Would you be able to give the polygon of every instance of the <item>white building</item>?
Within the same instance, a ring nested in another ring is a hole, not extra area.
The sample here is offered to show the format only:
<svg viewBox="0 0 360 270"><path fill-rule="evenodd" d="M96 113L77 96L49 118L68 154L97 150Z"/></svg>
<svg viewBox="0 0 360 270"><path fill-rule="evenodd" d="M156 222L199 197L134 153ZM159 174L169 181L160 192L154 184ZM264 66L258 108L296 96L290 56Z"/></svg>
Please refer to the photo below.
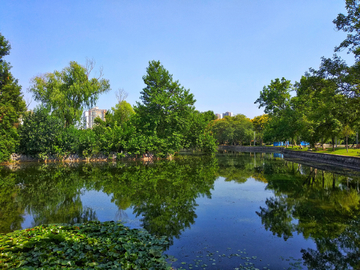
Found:
<svg viewBox="0 0 360 270"><path fill-rule="evenodd" d="M100 117L104 122L105 120L105 115L107 111L107 110L103 109L105 110L100 109L97 107L96 107L84 112L84 116L85 128L92 128L94 124L94 120L96 117Z"/></svg>

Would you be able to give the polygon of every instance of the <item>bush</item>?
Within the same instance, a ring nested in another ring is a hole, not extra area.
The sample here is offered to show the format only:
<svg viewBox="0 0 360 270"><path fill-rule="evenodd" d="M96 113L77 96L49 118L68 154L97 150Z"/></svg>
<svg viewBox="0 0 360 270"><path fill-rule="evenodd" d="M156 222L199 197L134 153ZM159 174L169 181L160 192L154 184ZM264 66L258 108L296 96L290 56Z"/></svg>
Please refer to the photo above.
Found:
<svg viewBox="0 0 360 270"><path fill-rule="evenodd" d="M52 155L56 153L56 147L55 149L56 142L64 142L65 144L66 139L61 137L65 136L64 135L64 125L61 120L55 117L50 115L48 111L45 108L41 107L32 112L25 113L23 120L23 124L19 128L20 143L18 148L18 152L33 156L47 156ZM62 147L62 144L57 146Z"/></svg>

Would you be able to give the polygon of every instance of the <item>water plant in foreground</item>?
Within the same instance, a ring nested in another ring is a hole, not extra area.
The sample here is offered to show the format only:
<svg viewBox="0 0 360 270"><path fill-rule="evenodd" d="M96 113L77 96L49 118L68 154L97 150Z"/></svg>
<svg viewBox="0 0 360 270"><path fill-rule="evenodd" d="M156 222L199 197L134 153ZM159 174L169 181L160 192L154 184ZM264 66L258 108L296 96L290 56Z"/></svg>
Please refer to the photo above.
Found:
<svg viewBox="0 0 360 270"><path fill-rule="evenodd" d="M0 269L18 268L29 269L58 269L62 268L71 269L82 269L86 268L99 269L170 269L169 265L166 261L166 257L163 252L168 242L163 238L158 238L149 234L146 230L130 229L121 223L111 221L107 222L92 221L73 225L61 224L42 225L29 229L23 230L19 230L6 234L0 234Z"/></svg>

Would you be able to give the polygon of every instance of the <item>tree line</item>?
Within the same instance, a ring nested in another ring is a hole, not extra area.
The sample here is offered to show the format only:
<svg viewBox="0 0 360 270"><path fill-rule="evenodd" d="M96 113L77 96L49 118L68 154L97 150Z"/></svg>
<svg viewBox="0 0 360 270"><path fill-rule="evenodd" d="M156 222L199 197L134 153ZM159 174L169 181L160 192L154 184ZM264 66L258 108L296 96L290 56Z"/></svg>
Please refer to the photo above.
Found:
<svg viewBox="0 0 360 270"><path fill-rule="evenodd" d="M334 148L337 139L344 139L347 150L349 136L355 142L355 134L359 129L359 110L360 94L359 89L360 61L360 48L359 44L360 38L360 6L357 0L346 0L347 15L339 14L333 22L337 29L348 33L347 37L340 45L335 48L335 52L347 48L349 53L354 54L355 62L352 66L348 66L345 61L335 54L332 58L322 58L319 69L310 68L301 78L299 82L292 83L284 78L274 80L260 92L260 96L255 102L269 115L269 120L264 129L263 137L267 141L281 141L288 140L294 143L304 141L309 142L312 148L317 143L323 143L331 142Z"/></svg>
<svg viewBox="0 0 360 270"><path fill-rule="evenodd" d="M21 87L10 71L12 65L3 59L10 51L10 43L0 33L0 162L9 160L11 153L15 152L46 159L51 155L61 159L71 154L77 154L86 158L98 155L99 153L108 154L112 152L138 156L149 154L161 157L172 155L182 149L199 149L208 153L216 152L217 144L246 145L267 143L288 140L294 143L304 141L310 142L313 148L317 142L326 143L331 141L334 146L337 138L345 139L347 148L349 137L354 143L354 133L359 130L359 107L360 95L359 88L360 62L360 28L358 24L360 17L360 7L356 0L346 0L347 15L339 14L334 21L337 29L347 32L348 36L334 51L346 48L355 55L355 65L349 66L337 54L332 58L322 58L319 69L310 68L301 79L293 84L284 78L272 80L270 84L264 87L255 103L264 108L266 114L250 119L241 114L223 119L217 119L212 111L200 112L196 110L194 96L177 81L173 77L159 61L150 61L143 79L145 86L140 93L140 101L133 107L123 99L107 113L105 122L97 118L94 129L81 129L82 111L95 105L99 95L111 90L109 80L103 78L101 69L97 77L92 76L95 61L87 61L85 67L73 61L62 70L33 77L29 90L40 104L33 112L26 112L26 105L21 94Z"/></svg>
<svg viewBox="0 0 360 270"><path fill-rule="evenodd" d="M71 154L77 154L84 157L92 157L101 153L107 155L114 151L121 157L125 155L138 156L150 154L160 157L166 157L186 148L197 149L210 153L216 151L216 143L209 124L215 117L214 113L210 111L201 113L194 108L195 97L177 81L173 77L163 66L159 61L150 61L143 79L145 86L140 94L140 101L133 107L126 102L123 95L116 106L107 112L105 122L99 118L95 119L96 125L91 129L83 129L81 123L83 111L95 105L99 95L110 90L109 80L102 78L102 71L97 78L91 76L95 61L87 61L85 67L74 61L62 70L37 76L32 79L29 91L33 93L33 98L41 104L32 111L26 111L26 105L21 94L21 87L9 71L11 67L9 63L3 60L3 56L8 55L10 50L10 43L0 34L0 71L1 75L0 94L0 161L9 160L10 156L14 152L31 156L46 160L51 156L62 159Z"/></svg>

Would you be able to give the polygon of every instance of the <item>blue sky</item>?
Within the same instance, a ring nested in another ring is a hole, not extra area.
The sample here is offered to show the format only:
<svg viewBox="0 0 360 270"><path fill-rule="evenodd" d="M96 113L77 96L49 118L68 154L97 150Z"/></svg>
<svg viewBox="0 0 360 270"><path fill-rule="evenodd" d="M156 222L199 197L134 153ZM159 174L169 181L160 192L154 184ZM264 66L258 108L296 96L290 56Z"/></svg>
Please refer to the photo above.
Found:
<svg viewBox="0 0 360 270"><path fill-rule="evenodd" d="M133 105L138 101L144 84L142 79L149 61L158 59L180 84L193 93L197 101L195 105L199 111L213 110L216 114L230 111L236 114L241 113L251 118L264 113L254 103L263 87L269 84L272 79L284 77L295 83L310 67L318 68L321 56L332 57L334 48L347 36L342 32L337 32L332 21L340 13L345 13L345 1L337 0L304 0L300 1L280 0L195 1L191 0L138 1L134 0L78 1L16 1L6 0L1 3L0 16L0 32L10 41L12 49L6 60L12 63L12 72L22 86L24 96L27 101L33 96L27 91L30 79L36 75L62 69L73 60L85 65L86 58L93 58L96 62L95 72L103 67L104 78L109 79L112 90L100 96L96 106L103 109L109 109L117 103L115 93L117 89L122 88L129 94L127 101ZM353 57L343 52L339 54L350 64ZM36 102L32 101L30 108L36 107Z"/></svg>

